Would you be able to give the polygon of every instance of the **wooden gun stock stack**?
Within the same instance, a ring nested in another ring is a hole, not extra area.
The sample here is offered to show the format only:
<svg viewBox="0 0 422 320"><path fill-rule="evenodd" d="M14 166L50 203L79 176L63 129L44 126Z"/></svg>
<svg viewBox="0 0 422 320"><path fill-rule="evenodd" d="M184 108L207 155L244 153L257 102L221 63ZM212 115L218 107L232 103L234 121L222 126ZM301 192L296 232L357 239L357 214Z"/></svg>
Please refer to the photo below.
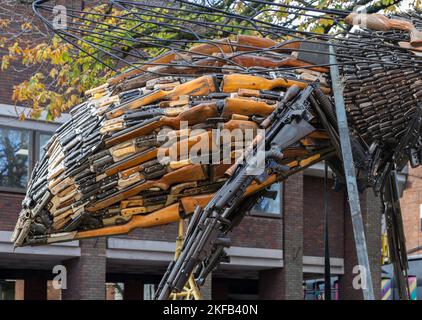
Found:
<svg viewBox="0 0 422 320"><path fill-rule="evenodd" d="M418 101L422 95L422 74L417 64L400 64L408 61L409 51L400 47L398 36L390 41L378 33L367 30L331 42L294 40L279 42L266 38L243 35L206 42L182 51L172 50L108 80L105 84L86 92L86 101L70 110L71 120L59 128L44 148L45 153L34 169L12 238L15 246L36 245L94 237L127 233L136 228L146 228L174 222L193 215L188 231L194 229L201 208L212 202L215 195L233 181L250 154L263 144L266 157L264 174L258 179L245 178L236 200L241 201L254 195L267 196L264 188L322 160L327 160L341 188L345 180L340 147L340 138L332 95L329 64L322 57L327 57L329 44L335 48L344 82L344 102L350 129L353 155L362 188L370 186L382 193L383 184L391 168L399 168L407 158L415 166L420 164L422 156L420 139L414 138L421 128L414 125L411 134L407 128L420 116ZM378 31L397 30L413 49L422 45L421 33L410 22L393 20L380 15L351 15L344 20L351 24L360 24L364 18L368 28ZM400 145L405 156L392 159L391 150ZM387 42L395 48L384 52L379 49ZM317 45L317 54L302 54L313 49ZM374 38L370 43L362 41L369 35Z"/></svg>
<svg viewBox="0 0 422 320"><path fill-rule="evenodd" d="M294 85L306 88L309 76L320 78L324 92L329 92L327 73L328 69L315 67L288 54L301 46L299 42L289 42L283 45L269 39L240 35L235 41L224 39L212 45L205 44L192 47L188 54L168 53L153 59L150 64L166 64L162 66L148 65L130 70L109 80L105 85L86 91L87 100L70 110L72 120L62 126L45 147L45 155L35 168L21 215L13 237L15 245L40 244L95 236L125 233L137 227L147 227L175 221L194 212L195 203L204 205L226 180L225 171L231 167L257 133L261 121L274 111L285 90ZM328 139L321 127L321 132L286 150L283 164L295 167L305 159L326 148ZM275 76L236 73L230 65L231 61L246 68L263 68L304 67L297 72L277 72ZM279 47L271 56L255 53L254 49L269 48L273 46ZM225 140L220 134L225 132L238 135ZM174 73L161 76L150 70ZM187 57L191 63L185 66ZM31 227L26 227L31 220Z"/></svg>

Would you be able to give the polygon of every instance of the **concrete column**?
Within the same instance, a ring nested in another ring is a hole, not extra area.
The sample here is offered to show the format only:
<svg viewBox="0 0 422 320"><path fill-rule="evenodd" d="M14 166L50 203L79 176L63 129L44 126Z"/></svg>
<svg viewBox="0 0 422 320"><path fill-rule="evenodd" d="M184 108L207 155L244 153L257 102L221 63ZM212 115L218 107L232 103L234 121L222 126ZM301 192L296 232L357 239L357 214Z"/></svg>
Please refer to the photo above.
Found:
<svg viewBox="0 0 422 320"><path fill-rule="evenodd" d="M276 276L277 282L281 287L279 292L275 289L277 292L268 294L279 299L294 300L299 300L303 299L303 210L303 198L304 182L303 173L298 173L293 176L289 177L284 184L284 197L283 224L283 260L284 264L281 271L272 271Z"/></svg>
<svg viewBox="0 0 422 320"><path fill-rule="evenodd" d="M64 262L67 269L67 289L62 289L62 296L63 300L105 300L106 263L106 238L100 238L96 239L80 240L81 256Z"/></svg>
<svg viewBox="0 0 422 320"><path fill-rule="evenodd" d="M138 280L134 279L136 280L126 280L124 283L124 297L123 295L124 300L143 300L144 292L144 285L142 281Z"/></svg>
<svg viewBox="0 0 422 320"><path fill-rule="evenodd" d="M361 207L364 223L366 241L373 283L375 298L380 300L381 294L381 206L381 202L380 197L376 197L372 189L368 189L360 194ZM358 275L353 273L353 270L358 264L352 224L348 204L346 203L344 230L344 275L339 278L339 295L341 300L359 300L363 299L362 290L353 288L353 279Z"/></svg>
<svg viewBox="0 0 422 320"><path fill-rule="evenodd" d="M45 278L33 277L28 277L24 279L24 300L47 300L47 281Z"/></svg>

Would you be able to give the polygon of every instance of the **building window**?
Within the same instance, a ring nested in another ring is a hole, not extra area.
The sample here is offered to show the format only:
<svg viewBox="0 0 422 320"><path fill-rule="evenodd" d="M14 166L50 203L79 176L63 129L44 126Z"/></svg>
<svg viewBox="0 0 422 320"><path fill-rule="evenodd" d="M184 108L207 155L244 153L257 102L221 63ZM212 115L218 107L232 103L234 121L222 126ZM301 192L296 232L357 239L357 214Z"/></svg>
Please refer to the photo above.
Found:
<svg viewBox="0 0 422 320"><path fill-rule="evenodd" d="M277 192L277 196L275 199L267 198L262 198L258 203L254 205L250 212L251 215L281 217L282 211L282 207L283 183L275 183L269 187L269 190Z"/></svg>
<svg viewBox="0 0 422 320"><path fill-rule="evenodd" d="M0 300L15 300L15 281L10 280L6 280L0 279Z"/></svg>
<svg viewBox="0 0 422 320"><path fill-rule="evenodd" d="M29 131L25 130L8 128L0 128L0 186L15 189L24 189L27 183L29 170L29 156L30 136Z"/></svg>
<svg viewBox="0 0 422 320"><path fill-rule="evenodd" d="M28 178L36 162L44 153L43 147L51 136L51 133L19 128L1 126L0 129L0 191L19 192L24 193L28 182Z"/></svg>
<svg viewBox="0 0 422 320"><path fill-rule="evenodd" d="M38 144L38 159L42 158L45 152L44 147L52 136L52 134L39 132L38 139L39 143Z"/></svg>

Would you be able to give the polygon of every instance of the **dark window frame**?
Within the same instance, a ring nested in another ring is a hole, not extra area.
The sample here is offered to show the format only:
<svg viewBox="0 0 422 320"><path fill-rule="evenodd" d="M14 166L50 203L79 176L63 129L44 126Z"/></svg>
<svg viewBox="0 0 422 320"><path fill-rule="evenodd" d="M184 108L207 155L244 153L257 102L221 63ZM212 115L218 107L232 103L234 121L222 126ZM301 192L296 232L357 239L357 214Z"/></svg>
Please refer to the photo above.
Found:
<svg viewBox="0 0 422 320"><path fill-rule="evenodd" d="M282 219L283 215L284 193L284 186L283 182L279 182L279 186L278 195L280 198L280 204L279 213L273 213L255 210L251 209L248 213L248 215L256 217L261 217L277 219Z"/></svg>
<svg viewBox="0 0 422 320"><path fill-rule="evenodd" d="M55 131L41 130L37 130L31 129L24 127L16 126L10 125L12 126L1 124L0 129L3 128L13 130L19 130L28 132L29 137L28 146L28 181L29 181L33 169L36 163L39 159L39 155L40 139L39 141L40 134L49 134L53 135ZM0 192L14 193L17 194L26 194L26 188L21 188L0 186Z"/></svg>

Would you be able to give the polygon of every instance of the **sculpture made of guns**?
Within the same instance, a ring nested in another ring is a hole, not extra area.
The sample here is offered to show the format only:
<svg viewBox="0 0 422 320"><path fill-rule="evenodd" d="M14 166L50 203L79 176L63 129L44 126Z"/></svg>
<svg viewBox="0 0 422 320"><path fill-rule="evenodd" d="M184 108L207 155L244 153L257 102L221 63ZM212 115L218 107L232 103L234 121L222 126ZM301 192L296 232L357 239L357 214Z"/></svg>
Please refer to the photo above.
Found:
<svg viewBox="0 0 422 320"><path fill-rule="evenodd" d="M77 28L78 23L88 18L83 11L73 9L68 12L70 24L67 29L54 29L58 35L76 46L82 41L97 49L93 56L106 64L106 55L132 68L108 80L105 84L86 92L87 100L68 111L72 119L59 128L44 148L45 153L33 171L12 239L16 246L37 245L102 236L124 234L136 228L154 227L191 217L180 255L169 267L157 291L157 298L166 299L172 291L181 290L192 273L200 286L224 257L228 234L259 198L274 196L265 188L325 159L333 172L337 189L344 188L346 181L339 128L330 69L336 67L340 72L351 145L359 190L372 186L383 198L395 271L405 278L407 264L395 175L410 161L411 166L418 166L422 158L421 122L422 112L418 101L422 94L422 77L420 60L422 19L417 13L394 17L274 4L273 10L312 19L331 18L337 22L333 29L366 21L366 29L332 34L320 34L292 29L262 20L258 15L243 16L187 1L175 1L167 5L144 2L112 1L112 5L121 11L120 19L151 23L151 28L164 27L179 35L175 41L155 37L154 32L140 36L133 27L131 58L121 54L118 44L125 39L115 39L113 45L103 46L84 37L86 32L106 38L111 36L94 29ZM45 14L53 7L45 1L35 1L34 8L47 25L52 26ZM149 59L146 48L160 48L159 56ZM241 1L258 11L264 1ZM223 132L240 133L240 138L223 139ZM406 297L406 284L401 282L401 296ZM220 36L213 40L206 40L209 35ZM333 64L329 55L334 55L337 62ZM206 13L214 18L206 22ZM190 20L186 21L185 13L189 13Z"/></svg>

